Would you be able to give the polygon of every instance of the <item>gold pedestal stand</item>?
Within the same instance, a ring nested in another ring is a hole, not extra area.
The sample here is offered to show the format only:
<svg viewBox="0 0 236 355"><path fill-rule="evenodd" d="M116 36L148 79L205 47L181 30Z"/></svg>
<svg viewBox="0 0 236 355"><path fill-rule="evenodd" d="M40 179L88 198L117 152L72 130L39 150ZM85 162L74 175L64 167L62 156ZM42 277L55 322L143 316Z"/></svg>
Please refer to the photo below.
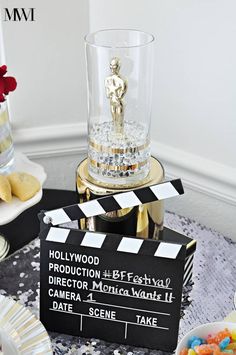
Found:
<svg viewBox="0 0 236 355"><path fill-rule="evenodd" d="M162 200L127 209L123 209L101 215L97 217L86 218L79 221L79 228L84 229L109 233L116 233L129 235L133 235L139 237L157 239L159 238L159 232L163 229L164 209L164 204ZM124 185L108 184L94 180L88 173L88 160L86 159L80 163L77 169L76 185L80 203L110 194L132 190L138 187L143 187L155 184L160 183L164 180L164 171L163 167L158 160L151 156L150 164L151 166L149 175L144 180L131 185Z"/></svg>

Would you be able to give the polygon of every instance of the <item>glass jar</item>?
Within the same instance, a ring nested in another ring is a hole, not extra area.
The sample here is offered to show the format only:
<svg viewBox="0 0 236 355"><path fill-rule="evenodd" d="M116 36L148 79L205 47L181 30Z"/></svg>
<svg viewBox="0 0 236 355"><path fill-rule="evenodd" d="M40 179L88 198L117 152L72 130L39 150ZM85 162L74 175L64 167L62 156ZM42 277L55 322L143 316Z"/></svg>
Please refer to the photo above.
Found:
<svg viewBox="0 0 236 355"><path fill-rule="evenodd" d="M152 94L153 60L153 47L154 37L150 34L135 30L104 30L89 34L85 37L88 87L88 111L89 115L88 126L88 167L89 175L97 182L123 186L132 183L142 183L149 173L150 167L150 129Z"/></svg>
<svg viewBox="0 0 236 355"><path fill-rule="evenodd" d="M0 234L0 261L4 259L7 255L9 251L10 247L10 245L8 241L4 236Z"/></svg>
<svg viewBox="0 0 236 355"><path fill-rule="evenodd" d="M6 174L10 172L12 167L14 163L14 150L13 141L12 137L10 124L9 119L9 113L7 103L7 101L0 103L0 174Z"/></svg>

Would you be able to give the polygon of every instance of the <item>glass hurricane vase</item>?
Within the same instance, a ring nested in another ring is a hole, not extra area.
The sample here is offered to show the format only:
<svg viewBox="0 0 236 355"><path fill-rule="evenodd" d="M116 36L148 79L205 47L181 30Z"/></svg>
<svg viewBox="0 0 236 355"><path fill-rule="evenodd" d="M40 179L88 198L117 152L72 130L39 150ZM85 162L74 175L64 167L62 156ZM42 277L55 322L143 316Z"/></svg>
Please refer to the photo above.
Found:
<svg viewBox="0 0 236 355"><path fill-rule="evenodd" d="M89 111L88 134L88 167L90 176L97 181L106 183L121 185L140 182L148 175L150 168L150 127L152 92L153 62L153 45L154 37L150 34L135 30L114 29L100 31L87 35L85 39L88 83L88 105Z"/></svg>
<svg viewBox="0 0 236 355"><path fill-rule="evenodd" d="M8 174L11 170L13 166L14 162L14 149L12 136L10 124L9 119L9 113L7 100L6 102L0 103L0 174Z"/></svg>

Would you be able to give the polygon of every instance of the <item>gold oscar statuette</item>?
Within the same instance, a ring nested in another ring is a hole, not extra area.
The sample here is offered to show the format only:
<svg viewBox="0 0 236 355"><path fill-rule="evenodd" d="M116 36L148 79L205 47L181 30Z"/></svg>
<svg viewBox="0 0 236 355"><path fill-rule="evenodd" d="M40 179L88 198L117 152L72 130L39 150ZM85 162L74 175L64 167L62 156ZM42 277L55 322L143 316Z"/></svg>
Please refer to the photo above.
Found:
<svg viewBox="0 0 236 355"><path fill-rule="evenodd" d="M121 65L119 58L115 57L111 59L110 65L111 75L105 79L105 85L106 95L110 102L110 109L114 125L114 130L116 134L122 136L124 132L124 107L123 98L127 91L127 80L121 77L120 73L119 75Z"/></svg>

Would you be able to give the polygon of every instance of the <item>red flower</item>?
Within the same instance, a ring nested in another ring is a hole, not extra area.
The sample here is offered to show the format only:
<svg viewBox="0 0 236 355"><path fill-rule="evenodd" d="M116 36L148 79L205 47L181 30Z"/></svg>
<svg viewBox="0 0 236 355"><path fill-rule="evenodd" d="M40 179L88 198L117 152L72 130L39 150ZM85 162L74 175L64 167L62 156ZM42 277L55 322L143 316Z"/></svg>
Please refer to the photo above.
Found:
<svg viewBox="0 0 236 355"><path fill-rule="evenodd" d="M0 67L0 102L4 102L5 100L5 95L8 95L10 91L14 91L16 89L17 83L14 77L4 77L4 76L7 72L7 67L8 66L4 65Z"/></svg>

